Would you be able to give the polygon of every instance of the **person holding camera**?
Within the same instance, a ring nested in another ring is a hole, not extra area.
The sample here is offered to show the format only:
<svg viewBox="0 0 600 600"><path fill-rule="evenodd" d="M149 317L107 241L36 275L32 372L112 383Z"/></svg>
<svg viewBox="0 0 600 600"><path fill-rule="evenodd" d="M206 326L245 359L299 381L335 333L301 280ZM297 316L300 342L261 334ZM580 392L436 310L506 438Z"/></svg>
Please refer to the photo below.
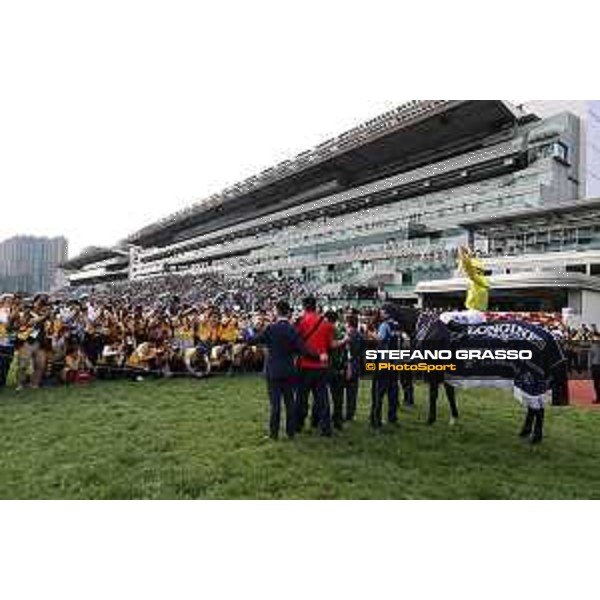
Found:
<svg viewBox="0 0 600 600"><path fill-rule="evenodd" d="M14 349L14 345L11 336L11 323L13 312L13 297L9 294L0 295L0 390L5 386L7 377L13 357Z"/></svg>
<svg viewBox="0 0 600 600"><path fill-rule="evenodd" d="M52 350L52 341L49 334L51 314L52 314L47 295L40 294L33 298L33 305L30 317L31 328L28 341L31 349L31 355L33 366L33 371L31 375L31 387L35 389L39 388L43 381L48 361L48 357Z"/></svg>

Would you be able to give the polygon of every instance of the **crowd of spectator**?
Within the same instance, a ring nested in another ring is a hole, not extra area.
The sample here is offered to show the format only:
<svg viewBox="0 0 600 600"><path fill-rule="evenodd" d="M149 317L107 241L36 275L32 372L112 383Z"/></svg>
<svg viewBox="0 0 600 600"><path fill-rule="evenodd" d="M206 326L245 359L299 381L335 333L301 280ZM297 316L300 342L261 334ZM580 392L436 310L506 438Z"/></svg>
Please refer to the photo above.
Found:
<svg viewBox="0 0 600 600"><path fill-rule="evenodd" d="M84 382L94 377L104 377L188 374L203 375L216 367L231 372L236 369L260 370L264 355L251 339L273 319L275 303L285 296L298 308L302 298L314 292L314 286L291 279L267 277L247 278L228 278L217 274L194 275L170 275L151 279L71 289L66 288L53 295L40 294L32 298L9 294L0 297L0 384L20 389L26 386L36 388L46 382ZM361 326L367 335L373 335L372 313L367 310L361 317Z"/></svg>
<svg viewBox="0 0 600 600"><path fill-rule="evenodd" d="M18 295L0 296L0 387L6 383L18 389L27 386L35 388L48 381L83 381L96 376L160 374L204 374L214 367L232 372L235 368L259 370L265 355L252 342L253 336L272 320L276 303L283 298L298 310L304 297L318 293L317 285L290 278L263 276L251 278L226 277L220 274L182 275L173 274L141 281L129 281L90 287L66 288L53 295L38 295L31 299ZM563 342L571 371L579 374L588 371L596 362L600 382L600 351L597 357L592 349L595 341L600 342L600 333L596 326L565 327L559 319L543 313L532 315L531 320L540 319ZM353 309L340 306L334 307L342 323L350 313L356 315L359 331L367 340L377 338L378 312L372 308Z"/></svg>

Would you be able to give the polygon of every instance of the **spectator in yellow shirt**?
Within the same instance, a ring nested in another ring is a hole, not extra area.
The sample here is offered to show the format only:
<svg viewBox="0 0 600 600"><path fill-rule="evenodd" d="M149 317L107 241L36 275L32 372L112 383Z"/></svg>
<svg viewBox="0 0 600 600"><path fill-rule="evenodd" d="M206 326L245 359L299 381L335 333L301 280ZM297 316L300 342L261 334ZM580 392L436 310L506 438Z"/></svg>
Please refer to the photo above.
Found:
<svg viewBox="0 0 600 600"><path fill-rule="evenodd" d="M239 326L238 328L237 320L233 318L223 318L221 323L220 338L222 342L229 343L233 343L237 341L240 335Z"/></svg>

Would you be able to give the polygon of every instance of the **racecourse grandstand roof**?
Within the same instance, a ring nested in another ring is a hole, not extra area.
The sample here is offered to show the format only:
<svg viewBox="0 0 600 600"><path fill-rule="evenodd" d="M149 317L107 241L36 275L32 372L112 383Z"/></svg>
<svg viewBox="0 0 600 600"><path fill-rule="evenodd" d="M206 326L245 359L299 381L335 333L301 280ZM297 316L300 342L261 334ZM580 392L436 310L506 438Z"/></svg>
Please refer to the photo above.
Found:
<svg viewBox="0 0 600 600"><path fill-rule="evenodd" d="M128 254L127 250L116 248L94 246L90 246L81 251L81 253L75 257L66 261L59 266L66 271L82 269L85 266L112 258L129 255Z"/></svg>
<svg viewBox="0 0 600 600"><path fill-rule="evenodd" d="M355 128L222 191L146 227L128 237L126 242L144 246L169 244L182 231L209 220L226 224L234 211L239 218L251 218L254 211L268 207L276 208L278 203L284 199L292 205L304 202L385 176L425 164L439 156L451 156L475 147L483 138L508 128L524 116L504 101L492 100L478 101L426 100L409 102L364 123Z"/></svg>

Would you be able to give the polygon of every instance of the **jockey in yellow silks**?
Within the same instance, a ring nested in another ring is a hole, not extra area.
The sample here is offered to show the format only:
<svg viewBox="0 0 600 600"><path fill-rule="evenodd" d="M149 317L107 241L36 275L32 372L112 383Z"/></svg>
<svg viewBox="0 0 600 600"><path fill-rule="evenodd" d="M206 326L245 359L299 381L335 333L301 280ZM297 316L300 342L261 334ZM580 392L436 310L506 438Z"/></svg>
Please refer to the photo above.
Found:
<svg viewBox="0 0 600 600"><path fill-rule="evenodd" d="M458 253L459 269L465 274L469 281L465 303L466 310L460 311L451 311L445 312L440 315L440 319L446 323L454 321L472 324L480 323L487 320L483 311L487 311L489 300L489 289L490 285L485 273L483 265L481 261L471 254L470 250L465 247L460 247Z"/></svg>
<svg viewBox="0 0 600 600"><path fill-rule="evenodd" d="M489 282L485 274L483 264L480 260L473 256L467 248L461 247L458 255L460 268L470 281L465 302L465 306L468 310L485 311L488 309L489 297Z"/></svg>

